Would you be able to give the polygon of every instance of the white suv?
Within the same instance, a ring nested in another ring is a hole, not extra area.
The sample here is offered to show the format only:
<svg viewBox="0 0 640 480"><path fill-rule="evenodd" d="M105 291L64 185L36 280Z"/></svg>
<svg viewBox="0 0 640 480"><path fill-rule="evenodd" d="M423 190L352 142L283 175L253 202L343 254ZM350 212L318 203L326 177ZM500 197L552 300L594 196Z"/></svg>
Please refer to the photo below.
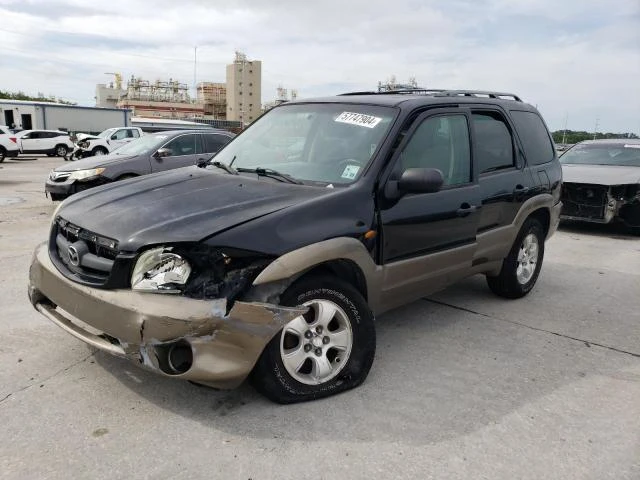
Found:
<svg viewBox="0 0 640 480"><path fill-rule="evenodd" d="M73 157L81 157L102 155L106 155L124 144L141 137L143 133L141 129L137 127L116 127L105 130L96 136L92 136L83 134L78 134L77 149L74 153Z"/></svg>
<svg viewBox="0 0 640 480"><path fill-rule="evenodd" d="M10 157L14 157L18 156L19 152L19 144L18 146L16 135L11 132L7 126L0 125L0 164L4 161L5 158Z"/></svg>
<svg viewBox="0 0 640 480"><path fill-rule="evenodd" d="M21 152L25 154L47 154L51 156L55 156L64 157L74 149L74 144L71 140L68 132L53 130L25 130L18 133L17 136Z"/></svg>

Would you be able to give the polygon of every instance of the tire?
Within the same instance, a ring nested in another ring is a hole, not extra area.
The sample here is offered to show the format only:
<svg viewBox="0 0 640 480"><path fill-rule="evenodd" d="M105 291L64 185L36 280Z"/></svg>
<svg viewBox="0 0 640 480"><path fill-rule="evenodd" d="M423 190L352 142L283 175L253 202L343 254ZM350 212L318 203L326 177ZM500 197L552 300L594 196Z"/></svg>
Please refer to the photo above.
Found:
<svg viewBox="0 0 640 480"><path fill-rule="evenodd" d="M528 218L524 223L509 253L505 259L499 275L493 277L487 276L487 283L492 292L500 296L512 299L521 298L529 293L537 281L542 265L544 257L544 247L545 233L542 225L536 218ZM537 248L537 254L533 254L534 243ZM534 259L536 265L531 266ZM526 264L529 268L521 266Z"/></svg>
<svg viewBox="0 0 640 480"><path fill-rule="evenodd" d="M108 153L108 152L105 148L101 147L96 147L91 151L92 155L92 156L107 155Z"/></svg>
<svg viewBox="0 0 640 480"><path fill-rule="evenodd" d="M4 161L6 157L6 152L4 148L5 147L0 147L0 163L4 162Z"/></svg>
<svg viewBox="0 0 640 480"><path fill-rule="evenodd" d="M52 201L59 201L64 200L67 196L63 194L49 193L49 195Z"/></svg>
<svg viewBox="0 0 640 480"><path fill-rule="evenodd" d="M282 304L290 306L303 305L311 306L308 313L288 323L267 345L250 376L250 381L257 390L274 402L286 404L319 399L356 387L365 380L372 365L375 354L376 340L373 314L361 294L349 284L335 277L314 275L301 278L288 288L282 297ZM285 366L286 352L292 352Z"/></svg>
<svg viewBox="0 0 640 480"><path fill-rule="evenodd" d="M55 147L55 153L54 151L55 156L65 158L68 152L68 148L64 145L60 144Z"/></svg>

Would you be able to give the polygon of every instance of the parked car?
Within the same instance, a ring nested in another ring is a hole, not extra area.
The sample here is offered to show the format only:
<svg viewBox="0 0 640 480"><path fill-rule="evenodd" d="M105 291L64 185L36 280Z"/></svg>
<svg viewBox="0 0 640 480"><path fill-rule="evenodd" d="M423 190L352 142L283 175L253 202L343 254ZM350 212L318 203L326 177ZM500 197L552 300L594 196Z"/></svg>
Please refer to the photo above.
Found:
<svg viewBox="0 0 640 480"><path fill-rule="evenodd" d="M63 202L53 216L49 243L38 246L31 266L29 296L36 309L68 332L99 349L126 358L163 376L231 389L247 378L268 398L283 403L317 399L355 387L364 381L373 362L376 346L374 316L426 296L472 274L485 274L491 290L502 297L519 298L531 292L542 269L546 240L556 231L560 212L561 169L549 133L538 111L514 95L489 92L412 90L405 94L395 92L349 95L286 103L267 112L206 164L147 176L82 192Z"/></svg>
<svg viewBox="0 0 640 480"><path fill-rule="evenodd" d="M89 156L93 156L106 155L123 145L139 138L144 135L143 131L138 127L114 127L106 130L95 136L80 133L77 136L77 147L73 154L72 158L81 158Z"/></svg>
<svg viewBox="0 0 640 480"><path fill-rule="evenodd" d="M207 132L179 130L146 135L121 147L109 155L85 158L52 170L45 184L45 191L54 201L63 199L77 192L108 183L160 171L192 165L207 160L223 146L231 140L234 135L225 131L212 130Z"/></svg>
<svg viewBox="0 0 640 480"><path fill-rule="evenodd" d="M621 222L632 228L640 228L640 139L606 139L585 141L575 145L560 157L564 179L562 198L563 206L561 219L601 223Z"/></svg>
<svg viewBox="0 0 640 480"><path fill-rule="evenodd" d="M17 136L21 153L26 154L47 154L51 156L57 156L66 158L67 154L73 151L75 146L69 136L68 132L53 130L24 130L15 135Z"/></svg>
<svg viewBox="0 0 640 480"><path fill-rule="evenodd" d="M19 154L19 147L16 136L13 134L7 126L0 125L0 163L4 162L5 158L10 157L17 157Z"/></svg>

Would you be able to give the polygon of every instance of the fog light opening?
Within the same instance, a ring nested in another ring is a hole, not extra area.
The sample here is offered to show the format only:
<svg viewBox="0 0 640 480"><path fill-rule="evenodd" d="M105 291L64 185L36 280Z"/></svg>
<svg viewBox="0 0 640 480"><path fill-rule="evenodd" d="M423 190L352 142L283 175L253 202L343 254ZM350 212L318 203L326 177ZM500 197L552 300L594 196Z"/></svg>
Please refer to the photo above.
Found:
<svg viewBox="0 0 640 480"><path fill-rule="evenodd" d="M174 374L182 374L188 371L191 367L193 363L193 354L191 346L188 342L180 342L174 344L168 349L167 360L169 367Z"/></svg>

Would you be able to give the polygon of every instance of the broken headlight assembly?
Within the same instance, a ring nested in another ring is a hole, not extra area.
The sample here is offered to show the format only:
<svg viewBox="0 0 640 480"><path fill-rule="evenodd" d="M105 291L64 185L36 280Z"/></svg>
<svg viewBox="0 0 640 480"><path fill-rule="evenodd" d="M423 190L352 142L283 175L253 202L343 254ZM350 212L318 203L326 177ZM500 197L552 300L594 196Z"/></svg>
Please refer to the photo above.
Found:
<svg viewBox="0 0 640 480"><path fill-rule="evenodd" d="M182 292L191 272L191 266L185 258L173 252L171 247L161 247L148 250L140 255L135 265L131 279L131 287L133 290L156 293L169 293L173 294Z"/></svg>

